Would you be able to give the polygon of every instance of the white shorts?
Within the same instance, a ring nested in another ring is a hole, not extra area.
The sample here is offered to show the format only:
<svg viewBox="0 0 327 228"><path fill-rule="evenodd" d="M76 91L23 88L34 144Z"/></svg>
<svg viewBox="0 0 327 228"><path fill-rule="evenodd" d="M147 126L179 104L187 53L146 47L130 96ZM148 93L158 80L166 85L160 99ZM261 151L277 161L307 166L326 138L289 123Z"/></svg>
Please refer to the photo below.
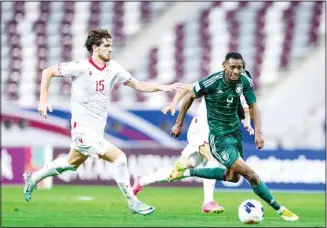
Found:
<svg viewBox="0 0 327 228"><path fill-rule="evenodd" d="M199 148L204 145L208 143L208 137L209 131L208 126L204 126L202 119L195 116L192 120L190 125L188 129L187 136L188 143L186 147L184 149L181 154L185 157L190 158L194 166L197 166L207 160L206 158L199 154Z"/></svg>
<svg viewBox="0 0 327 228"><path fill-rule="evenodd" d="M190 125L188 129L187 136L188 143L192 145L201 146L205 144L206 143L208 143L209 129L207 122L201 118L197 117L194 117L192 120Z"/></svg>
<svg viewBox="0 0 327 228"><path fill-rule="evenodd" d="M102 155L113 145L106 140L105 140L103 136L95 133L94 133L72 132L72 142L70 146L71 148L76 150L86 156L90 155L97 158Z"/></svg>
<svg viewBox="0 0 327 228"><path fill-rule="evenodd" d="M205 164L207 161L207 159L203 156L199 154L199 146L193 146L189 144L183 150L181 155L189 159L190 159L191 163L192 163L193 167L196 167L200 165L201 164Z"/></svg>

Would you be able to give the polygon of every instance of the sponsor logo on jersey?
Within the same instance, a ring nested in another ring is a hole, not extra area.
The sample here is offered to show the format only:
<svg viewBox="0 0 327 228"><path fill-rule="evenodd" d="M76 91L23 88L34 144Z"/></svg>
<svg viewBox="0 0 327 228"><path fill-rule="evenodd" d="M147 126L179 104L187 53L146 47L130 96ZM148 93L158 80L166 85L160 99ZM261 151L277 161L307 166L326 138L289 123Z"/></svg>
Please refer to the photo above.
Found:
<svg viewBox="0 0 327 228"><path fill-rule="evenodd" d="M229 161L229 155L226 151L222 151L224 152L221 152L221 156L222 160L227 161L225 162Z"/></svg>
<svg viewBox="0 0 327 228"><path fill-rule="evenodd" d="M242 84L237 84L236 87L236 92L237 94L241 94L243 90L243 88Z"/></svg>

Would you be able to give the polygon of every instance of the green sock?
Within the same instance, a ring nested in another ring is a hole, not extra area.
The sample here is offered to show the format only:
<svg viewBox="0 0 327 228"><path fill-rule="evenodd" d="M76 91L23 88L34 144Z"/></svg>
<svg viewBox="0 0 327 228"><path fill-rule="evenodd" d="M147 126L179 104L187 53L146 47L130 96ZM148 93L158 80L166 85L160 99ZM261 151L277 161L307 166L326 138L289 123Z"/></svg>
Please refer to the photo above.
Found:
<svg viewBox="0 0 327 228"><path fill-rule="evenodd" d="M219 168L215 167L217 168L194 168L190 169L190 176L195 176L204 178L209 179L224 180L225 170L226 169Z"/></svg>
<svg viewBox="0 0 327 228"><path fill-rule="evenodd" d="M272 207L276 210L280 209L281 206L279 204L274 198L269 189L265 184L263 181L259 181L261 182L256 186L251 186L255 194L257 195L266 202Z"/></svg>

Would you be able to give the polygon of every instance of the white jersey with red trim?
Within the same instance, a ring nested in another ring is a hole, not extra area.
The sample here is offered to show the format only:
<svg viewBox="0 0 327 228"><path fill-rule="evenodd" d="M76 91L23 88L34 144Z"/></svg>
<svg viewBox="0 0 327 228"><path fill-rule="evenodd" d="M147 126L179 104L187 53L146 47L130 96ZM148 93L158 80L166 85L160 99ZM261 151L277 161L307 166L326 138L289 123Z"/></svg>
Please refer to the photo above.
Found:
<svg viewBox="0 0 327 228"><path fill-rule="evenodd" d="M107 111L109 100L109 94L116 83L121 83L125 85L133 78L130 73L126 71L123 67L114 60L110 60L103 68L98 67L93 61L92 58L87 60L75 61L58 64L58 68L59 76L71 77L72 81L71 94L71 110L72 116L71 121L72 127L72 131L91 132L97 133L103 135L106 124L107 116Z"/></svg>
<svg viewBox="0 0 327 228"><path fill-rule="evenodd" d="M249 107L243 94L241 94L240 99L241 100L241 104L244 109L249 108Z"/></svg>
<svg viewBox="0 0 327 228"><path fill-rule="evenodd" d="M201 134L204 134L204 137L202 138L206 139L208 138L209 130L209 128L207 118L207 112L205 100L203 97L202 99L197 110L196 115L199 120L198 119L199 128L201 132ZM205 140L206 142L208 141L206 140Z"/></svg>
<svg viewBox="0 0 327 228"><path fill-rule="evenodd" d="M203 136L203 138L207 138L209 133L209 128L207 118L207 112L205 100L203 97L196 112L196 116L198 120L196 121L196 125L200 125L197 127L199 128L201 133ZM248 108L248 106L245 99L243 94L241 94L241 104L243 108Z"/></svg>

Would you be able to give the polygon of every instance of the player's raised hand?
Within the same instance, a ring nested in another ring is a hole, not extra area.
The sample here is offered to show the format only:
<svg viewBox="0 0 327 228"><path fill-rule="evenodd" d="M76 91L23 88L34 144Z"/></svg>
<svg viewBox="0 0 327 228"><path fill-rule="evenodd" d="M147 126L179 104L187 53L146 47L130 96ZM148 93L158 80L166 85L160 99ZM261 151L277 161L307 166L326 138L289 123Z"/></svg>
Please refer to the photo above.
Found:
<svg viewBox="0 0 327 228"><path fill-rule="evenodd" d="M251 125L247 125L249 126L244 126L244 127L249 133L249 135L254 135L254 130Z"/></svg>
<svg viewBox="0 0 327 228"><path fill-rule="evenodd" d="M184 88L184 85L181 83L175 83L173 84L167 85L163 85L161 90L165 92L180 91Z"/></svg>
<svg viewBox="0 0 327 228"><path fill-rule="evenodd" d="M242 122L244 128L249 132L249 135L254 135L254 130L251 125L250 122L251 121L248 121L245 119L240 121Z"/></svg>
<svg viewBox="0 0 327 228"><path fill-rule="evenodd" d="M182 126L178 124L175 124L172 128L170 134L172 137L177 138L178 138L182 131Z"/></svg>
<svg viewBox="0 0 327 228"><path fill-rule="evenodd" d="M160 111L165 115L168 114L166 113L170 111L172 116L174 116L174 115L176 111L176 107L174 105L171 104L166 106Z"/></svg>
<svg viewBox="0 0 327 228"><path fill-rule="evenodd" d="M40 102L38 106L38 111L42 117L46 118L47 120L47 110L49 110L49 112L52 112L52 108L50 104L47 102Z"/></svg>
<svg viewBox="0 0 327 228"><path fill-rule="evenodd" d="M255 143L257 147L257 149L262 149L264 146L264 140L262 136L262 133L260 132L256 133L255 134Z"/></svg>

